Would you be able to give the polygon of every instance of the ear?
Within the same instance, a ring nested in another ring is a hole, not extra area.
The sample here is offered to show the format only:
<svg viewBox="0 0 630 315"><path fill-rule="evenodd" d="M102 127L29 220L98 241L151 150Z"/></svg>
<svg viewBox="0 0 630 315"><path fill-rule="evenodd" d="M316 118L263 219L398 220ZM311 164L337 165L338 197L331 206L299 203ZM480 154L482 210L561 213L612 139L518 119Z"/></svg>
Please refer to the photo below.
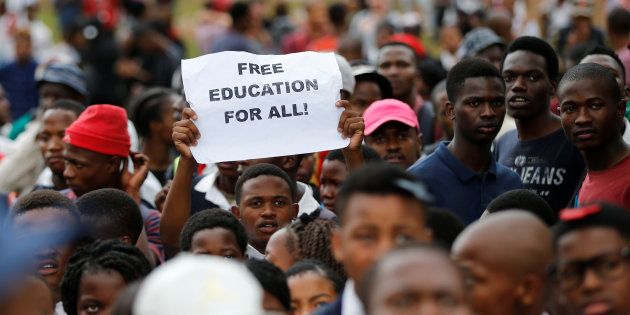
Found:
<svg viewBox="0 0 630 315"><path fill-rule="evenodd" d="M231 212L236 218L240 220L241 219L240 208L237 206L232 206L230 210L231 210Z"/></svg>
<svg viewBox="0 0 630 315"><path fill-rule="evenodd" d="M454 108L454 104L449 101L447 101L445 105L445 114L448 119L452 121L456 120L455 119Z"/></svg>
<svg viewBox="0 0 630 315"><path fill-rule="evenodd" d="M331 238L331 248L333 255L335 259L338 263L343 264L344 258L342 244L341 228L336 228L332 231Z"/></svg>
<svg viewBox="0 0 630 315"><path fill-rule="evenodd" d="M418 157L416 158L419 158L422 153L423 145L422 137L422 133L420 132L418 132L417 137L418 146L419 150L418 153Z"/></svg>
<svg viewBox="0 0 630 315"><path fill-rule="evenodd" d="M550 80L551 89L550 91L550 95L552 98L555 94L556 95L558 85L558 81L556 80Z"/></svg>
<svg viewBox="0 0 630 315"><path fill-rule="evenodd" d="M120 237L119 240L124 243L128 245L134 245L136 244L132 244L131 239L131 237L127 236L122 236L124 237Z"/></svg>
<svg viewBox="0 0 630 315"><path fill-rule="evenodd" d="M544 288L544 284L542 279L538 276L532 273L525 275L516 289L516 297L520 304L524 306L531 306L535 304L540 302L539 300L541 293Z"/></svg>
<svg viewBox="0 0 630 315"><path fill-rule="evenodd" d="M297 203L293 203L290 208L291 208L292 213L291 214L291 218L292 220L296 218L297 218L299 211L299 204Z"/></svg>
<svg viewBox="0 0 630 315"><path fill-rule="evenodd" d="M616 115L618 119L623 120L624 116L625 118L626 106L626 100L625 98L621 100L620 101L617 106L616 111Z"/></svg>
<svg viewBox="0 0 630 315"><path fill-rule="evenodd" d="M123 164L124 158L123 158L116 156L111 156L107 162L107 171L111 174L121 174L123 170L124 172L124 167L126 167L126 165L124 165L122 171L121 168L121 164Z"/></svg>

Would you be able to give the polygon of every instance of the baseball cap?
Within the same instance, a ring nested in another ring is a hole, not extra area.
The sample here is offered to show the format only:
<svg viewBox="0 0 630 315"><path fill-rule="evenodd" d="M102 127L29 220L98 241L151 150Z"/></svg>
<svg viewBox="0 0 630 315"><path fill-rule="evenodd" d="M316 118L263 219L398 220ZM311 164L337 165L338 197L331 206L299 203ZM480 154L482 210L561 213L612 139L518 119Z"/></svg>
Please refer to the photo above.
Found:
<svg viewBox="0 0 630 315"><path fill-rule="evenodd" d="M202 255L180 254L151 273L141 285L134 304L133 313L137 315L171 315L175 314L198 315L214 314L231 315L263 315L262 304L263 291L258 282L245 266L237 262L214 256Z"/></svg>
<svg viewBox="0 0 630 315"><path fill-rule="evenodd" d="M415 112L411 108L410 106L403 102L393 99L383 99L385 100L380 100L373 103L367 108L363 115L365 126L365 134L368 135L372 134L376 129L385 123L391 121L397 121L414 128L419 128L418 120Z"/></svg>
<svg viewBox="0 0 630 315"><path fill-rule="evenodd" d="M74 146L106 155L112 155L124 157L128 157L131 144L130 137L128 131L128 124L126 111L122 108L117 106L107 104L91 105L66 129L63 141Z"/></svg>
<svg viewBox="0 0 630 315"><path fill-rule="evenodd" d="M459 50L457 54L463 58L467 58L476 56L480 52L485 49L493 45L500 45L505 46L505 44L501 38L494 32L490 29L485 27L479 27L474 29L467 33L463 40Z"/></svg>
<svg viewBox="0 0 630 315"><path fill-rule="evenodd" d="M86 78L83 72L77 65L68 63L51 63L44 68L40 78L37 79L38 86L45 82L55 83L64 85L74 90L78 93L85 97L88 97L88 93L86 81Z"/></svg>
<svg viewBox="0 0 630 315"><path fill-rule="evenodd" d="M594 2L591 0L573 0L570 2L571 10L571 16L576 17L580 16L589 18L593 16L594 6Z"/></svg>
<svg viewBox="0 0 630 315"><path fill-rule="evenodd" d="M606 227L614 229L618 231L623 235L630 236L628 228L630 225L630 211L613 204L602 202L589 204L578 208L569 208L561 210L559 214L559 223L554 226L554 238L557 240L563 235L575 230L594 227Z"/></svg>

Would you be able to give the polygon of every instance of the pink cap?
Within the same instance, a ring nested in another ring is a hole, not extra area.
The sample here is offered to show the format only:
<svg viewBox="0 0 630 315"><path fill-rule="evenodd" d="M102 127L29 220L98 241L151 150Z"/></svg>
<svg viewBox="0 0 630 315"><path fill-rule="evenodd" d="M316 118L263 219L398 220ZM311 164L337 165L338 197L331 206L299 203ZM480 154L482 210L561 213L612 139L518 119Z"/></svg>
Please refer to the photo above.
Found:
<svg viewBox="0 0 630 315"><path fill-rule="evenodd" d="M379 127L385 123L391 121L397 121L412 127L418 128L419 126L418 120L416 114L408 104L394 99L385 99L374 102L370 105L363 114L365 126L365 135L369 135L375 131Z"/></svg>

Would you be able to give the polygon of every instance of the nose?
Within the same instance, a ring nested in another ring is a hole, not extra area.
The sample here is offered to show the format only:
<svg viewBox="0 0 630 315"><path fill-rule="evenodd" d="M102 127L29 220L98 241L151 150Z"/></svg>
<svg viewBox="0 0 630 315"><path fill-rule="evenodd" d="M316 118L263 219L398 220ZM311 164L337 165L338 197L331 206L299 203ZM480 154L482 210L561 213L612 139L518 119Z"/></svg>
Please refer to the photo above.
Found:
<svg viewBox="0 0 630 315"><path fill-rule="evenodd" d="M276 213L274 209L273 210L273 205L270 203L265 203L265 205L264 205L261 213L261 217L268 218L274 218L276 215Z"/></svg>
<svg viewBox="0 0 630 315"><path fill-rule="evenodd" d="M575 124L580 125L588 124L592 121L592 117L587 106L580 106L578 109L577 116L575 120Z"/></svg>
<svg viewBox="0 0 630 315"><path fill-rule="evenodd" d="M585 271L582 286L583 291L588 292L594 292L599 291L602 287L603 284L601 279L600 278L596 273L596 272L589 268L588 267Z"/></svg>
<svg viewBox="0 0 630 315"><path fill-rule="evenodd" d="M323 184L321 186L321 194L322 198L329 199L333 199L335 194L335 189L331 186L333 185Z"/></svg>
<svg viewBox="0 0 630 315"><path fill-rule="evenodd" d="M75 173L72 167L67 164L66 163L63 174L64 178L69 179L71 179L75 177Z"/></svg>
<svg viewBox="0 0 630 315"><path fill-rule="evenodd" d="M511 90L518 91L526 91L527 89L526 79L525 76L516 76L515 81L514 79L513 83L511 87Z"/></svg>
<svg viewBox="0 0 630 315"><path fill-rule="evenodd" d="M400 145L400 140L395 136L393 137L387 137L387 139L386 148L388 152L395 152L400 151L401 143Z"/></svg>
<svg viewBox="0 0 630 315"><path fill-rule="evenodd" d="M48 146L48 150L51 151L61 151L64 147L62 139L57 137L54 137L49 141Z"/></svg>
<svg viewBox="0 0 630 315"><path fill-rule="evenodd" d="M483 118L492 118L496 117L496 113L490 102L484 102L484 104L482 106L480 116Z"/></svg>

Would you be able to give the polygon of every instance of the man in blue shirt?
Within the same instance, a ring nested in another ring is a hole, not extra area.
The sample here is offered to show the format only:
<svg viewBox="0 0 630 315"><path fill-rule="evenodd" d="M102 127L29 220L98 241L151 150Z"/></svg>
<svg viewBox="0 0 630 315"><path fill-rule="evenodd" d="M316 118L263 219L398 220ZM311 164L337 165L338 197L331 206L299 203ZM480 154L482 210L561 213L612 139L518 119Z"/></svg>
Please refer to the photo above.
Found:
<svg viewBox="0 0 630 315"><path fill-rule="evenodd" d="M505 84L498 70L489 62L475 58L463 60L451 69L447 78L447 92L449 100L446 105L446 116L453 121L454 136L452 141L441 143L435 152L407 170L418 179L427 184L430 191L435 196L435 206L448 209L468 224L478 219L490 201L504 192L522 187L520 178L516 173L494 161L491 151L492 142L500 129L505 115Z"/></svg>

